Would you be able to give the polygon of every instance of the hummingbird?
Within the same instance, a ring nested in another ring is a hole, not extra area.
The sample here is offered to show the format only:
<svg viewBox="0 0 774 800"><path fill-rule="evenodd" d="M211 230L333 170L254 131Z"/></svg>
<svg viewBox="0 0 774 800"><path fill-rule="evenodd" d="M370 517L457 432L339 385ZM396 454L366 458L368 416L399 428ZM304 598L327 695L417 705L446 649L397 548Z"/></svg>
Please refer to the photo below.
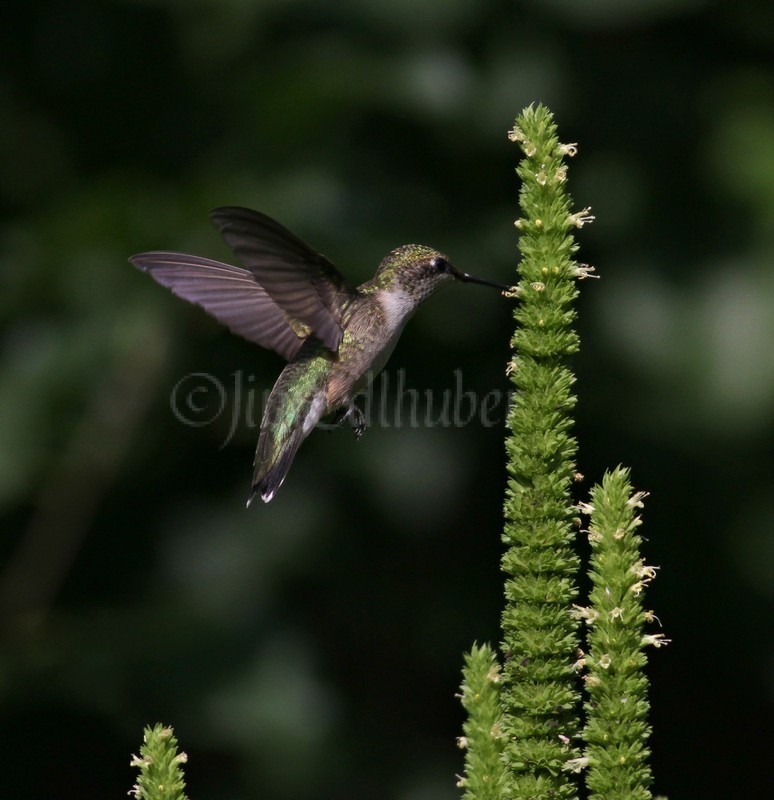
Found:
<svg viewBox="0 0 774 800"><path fill-rule="evenodd" d="M299 446L323 416L337 412L341 423L349 419L358 438L365 430L365 419L354 400L386 363L408 319L438 288L455 280L492 286L502 290L509 288L458 270L443 253L424 245L409 244L394 249L381 260L374 277L358 286L352 285L329 260L269 216L244 207L219 207L210 213L211 220L244 267L234 266L207 258L174 252L152 251L131 256L130 262L181 298L198 305L239 336L272 350L288 361L272 389L263 413L247 507L257 493L268 503L284 481Z"/></svg>

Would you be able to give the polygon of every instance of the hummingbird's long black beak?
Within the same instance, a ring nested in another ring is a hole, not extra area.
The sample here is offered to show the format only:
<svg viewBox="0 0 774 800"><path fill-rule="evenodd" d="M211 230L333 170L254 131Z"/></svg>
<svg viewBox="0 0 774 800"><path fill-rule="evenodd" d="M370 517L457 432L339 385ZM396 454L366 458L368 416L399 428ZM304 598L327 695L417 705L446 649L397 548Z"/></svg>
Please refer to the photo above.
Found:
<svg viewBox="0 0 774 800"><path fill-rule="evenodd" d="M471 275L467 273L455 270L455 277L462 282L467 282L494 287L502 291L506 291L510 289L510 287Z"/></svg>

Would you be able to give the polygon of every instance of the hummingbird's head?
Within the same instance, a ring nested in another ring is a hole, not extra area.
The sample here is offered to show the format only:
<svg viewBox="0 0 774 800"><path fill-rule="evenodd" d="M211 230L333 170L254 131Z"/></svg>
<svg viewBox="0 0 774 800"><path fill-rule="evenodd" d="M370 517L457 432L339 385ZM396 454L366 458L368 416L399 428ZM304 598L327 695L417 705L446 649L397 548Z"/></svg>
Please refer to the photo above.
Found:
<svg viewBox="0 0 774 800"><path fill-rule="evenodd" d="M418 303L424 300L442 285L451 281L455 277L452 273L453 268L448 258L439 252L427 246L408 244L391 251L382 261L375 276L376 281L385 289L401 290Z"/></svg>
<svg viewBox="0 0 774 800"><path fill-rule="evenodd" d="M454 280L490 285L502 289L507 287L478 278L457 269L445 255L427 246L410 244L398 248L390 252L382 261L374 279L383 289L399 289L409 295L414 302L419 303L423 301L443 285Z"/></svg>

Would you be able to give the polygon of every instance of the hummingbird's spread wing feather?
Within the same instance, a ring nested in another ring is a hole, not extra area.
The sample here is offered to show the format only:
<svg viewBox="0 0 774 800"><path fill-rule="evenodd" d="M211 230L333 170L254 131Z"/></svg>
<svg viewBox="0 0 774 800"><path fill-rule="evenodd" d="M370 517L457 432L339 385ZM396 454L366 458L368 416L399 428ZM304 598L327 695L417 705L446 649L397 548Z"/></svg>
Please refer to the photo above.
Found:
<svg viewBox="0 0 774 800"><path fill-rule="evenodd" d="M222 207L211 212L211 218L227 243L271 298L291 318L307 324L331 351L337 351L342 337L342 307L355 290L330 262L277 222L264 214L241 207Z"/></svg>
<svg viewBox="0 0 774 800"><path fill-rule="evenodd" d="M299 336L290 323L286 314L257 282L253 274L247 270L201 257L177 253L156 251L134 255L130 260L135 266L148 273L157 281L185 300L199 305L235 333L268 349L272 349L289 361L303 343L305 332L299 329Z"/></svg>

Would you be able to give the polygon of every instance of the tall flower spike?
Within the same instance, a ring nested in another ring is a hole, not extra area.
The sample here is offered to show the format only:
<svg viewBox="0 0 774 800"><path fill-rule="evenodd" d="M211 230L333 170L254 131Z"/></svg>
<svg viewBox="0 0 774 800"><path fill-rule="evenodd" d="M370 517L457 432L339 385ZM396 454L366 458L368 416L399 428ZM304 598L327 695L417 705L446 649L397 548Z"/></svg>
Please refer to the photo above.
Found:
<svg viewBox="0 0 774 800"><path fill-rule="evenodd" d="M641 601L644 587L655 575L655 570L643 562L639 553L640 537L636 532L640 522L636 512L642 507L644 492L633 493L626 470L620 468L605 475L601 484L593 488L591 494L591 528L598 534L590 539L592 551L591 564L592 589L590 594L591 608L596 613L595 624L588 628L588 672L585 682L589 697L586 704L587 720L583 735L586 742L585 754L589 765L586 780L590 800L605 800L612 798L647 800L651 798L647 715L649 708L646 692L647 684L643 671L646 659L643 648L650 645L658 647L665 643L662 634L642 634L643 625L654 619L652 612L645 610Z"/></svg>
<svg viewBox="0 0 774 800"><path fill-rule="evenodd" d="M181 764L188 762L185 752L178 752L177 741L171 728L159 724L145 729L140 755L132 758L130 765L139 769L139 774L137 782L129 793L137 800L188 800L184 792L185 784Z"/></svg>
<svg viewBox="0 0 774 800"><path fill-rule="evenodd" d="M464 728L464 735L457 740L458 746L466 749L465 764L465 774L456 785L466 790L463 796L466 800L502 800L507 777L505 767L501 757L504 745L500 717L500 673L494 652L488 645L479 646L475 645L466 657L461 692L462 704L468 715Z"/></svg>
<svg viewBox="0 0 774 800"><path fill-rule="evenodd" d="M572 205L563 180L564 156L550 112L542 106L525 109L516 124L524 157L516 170L521 179L519 228L522 259L519 269L520 301L515 309L516 332L512 340L514 352L508 372L515 389L508 417L509 433L506 444L509 476L506 494L503 569L506 576L506 605L502 619L505 661L502 697L505 759L511 783L507 798L552 797L561 800L576 796L575 779L562 768L568 761L582 757L577 748L579 689L577 678L578 622L569 609L577 594L578 559L573 549L575 509L569 492L574 480L576 441L570 434L574 379L565 363L578 347L573 306L578 290L574 253Z"/></svg>

